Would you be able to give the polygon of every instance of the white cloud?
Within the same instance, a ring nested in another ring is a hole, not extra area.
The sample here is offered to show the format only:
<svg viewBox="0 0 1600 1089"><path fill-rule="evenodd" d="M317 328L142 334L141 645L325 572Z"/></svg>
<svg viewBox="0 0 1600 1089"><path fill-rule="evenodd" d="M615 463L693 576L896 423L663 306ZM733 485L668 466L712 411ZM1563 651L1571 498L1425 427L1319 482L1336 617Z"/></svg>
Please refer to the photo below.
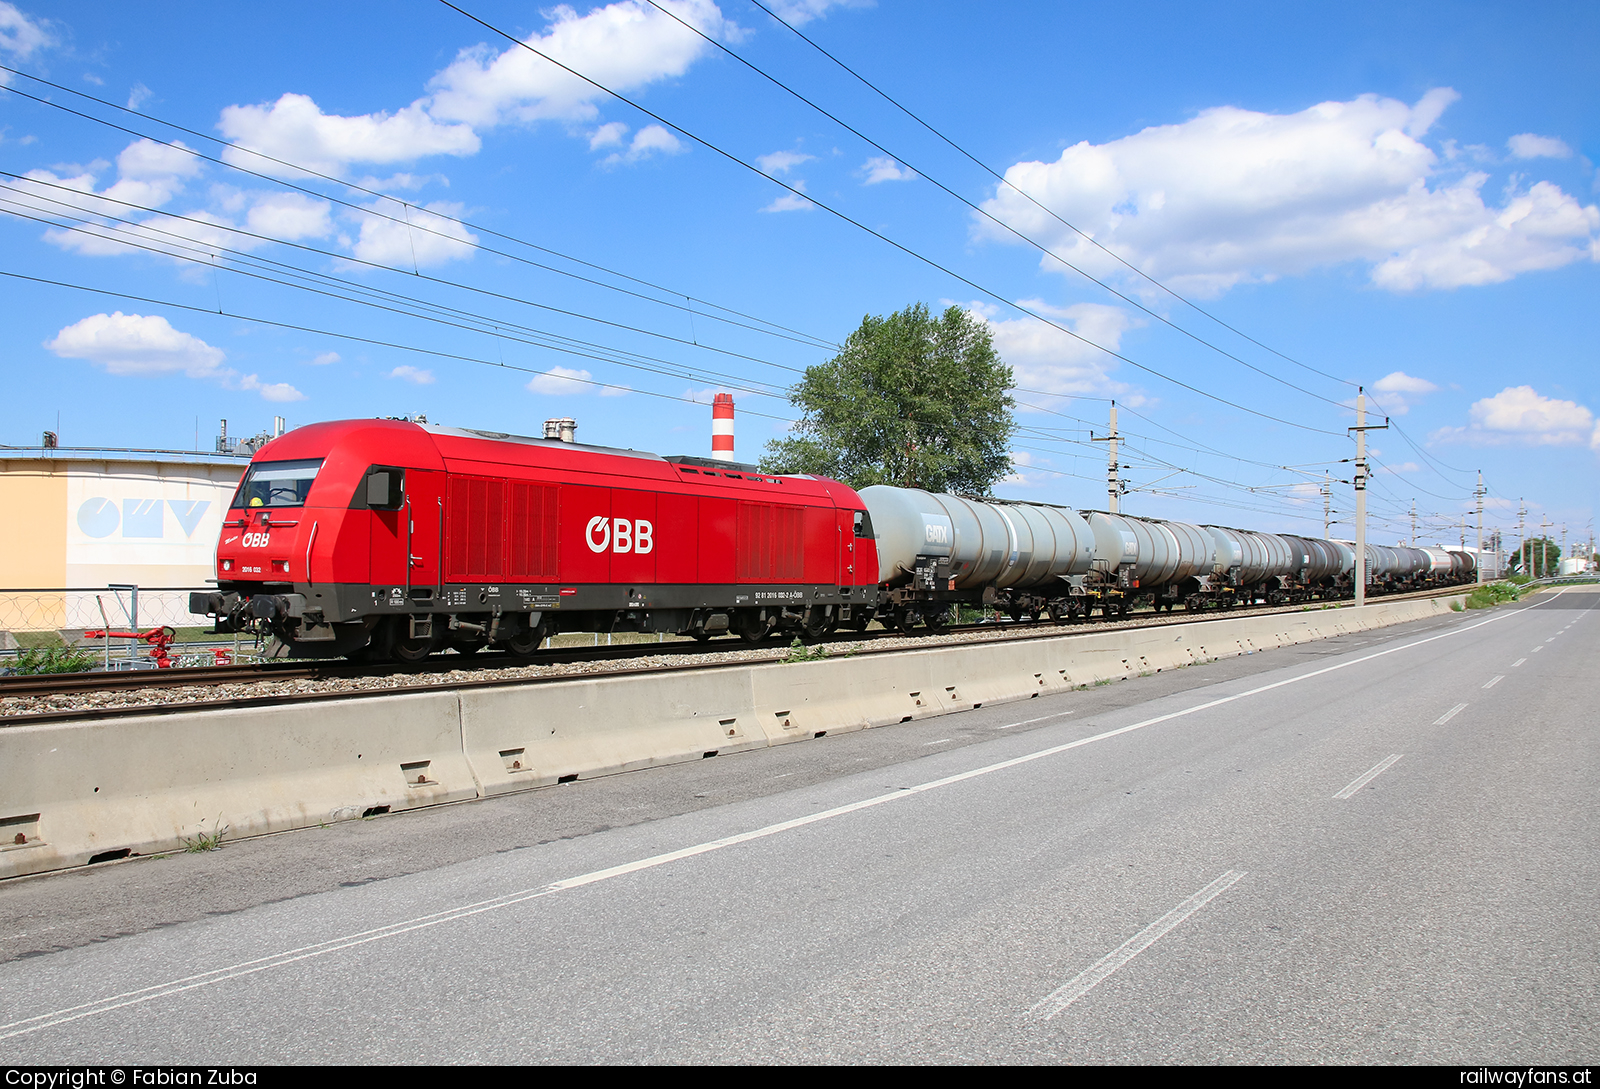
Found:
<svg viewBox="0 0 1600 1089"><path fill-rule="evenodd" d="M64 328L45 347L60 357L87 360L116 375L155 376L181 372L195 378L215 376L226 357L224 352L191 335L175 330L164 317L117 313L96 314Z"/></svg>
<svg viewBox="0 0 1600 1089"><path fill-rule="evenodd" d="M837 7L865 7L871 5L872 0L776 0L768 5L781 17L792 25L798 26L825 15L829 9Z"/></svg>
<svg viewBox="0 0 1600 1089"><path fill-rule="evenodd" d="M159 207L169 202L183 187L186 182L200 174L202 163L197 157L185 150L181 141L172 146L141 138L127 146L117 157L119 180L104 192L109 197L148 207Z"/></svg>
<svg viewBox="0 0 1600 1089"><path fill-rule="evenodd" d="M861 169L865 176L863 184L870 185L888 181L900 181L915 179L918 174L889 157L874 157L868 159Z"/></svg>
<svg viewBox="0 0 1600 1089"><path fill-rule="evenodd" d="M130 110L137 110L153 96L153 92L140 81L131 88L126 106Z"/></svg>
<svg viewBox="0 0 1600 1089"><path fill-rule="evenodd" d="M601 125L590 134L589 145L591 151L604 147L621 145L626 134L629 130L629 126L624 123L615 121Z"/></svg>
<svg viewBox="0 0 1600 1089"><path fill-rule="evenodd" d="M367 207L393 218L362 217L359 237L352 248L354 255L362 260L394 267L425 267L468 258L472 255L478 239L453 217L460 214L462 206L456 203L438 202L406 208L393 201L380 201Z"/></svg>
<svg viewBox="0 0 1600 1089"><path fill-rule="evenodd" d="M292 241L308 238L325 238L333 231L329 203L300 193L259 194L246 216L246 224L251 231Z"/></svg>
<svg viewBox="0 0 1600 1089"><path fill-rule="evenodd" d="M435 380L433 373L429 370L408 365L400 365L392 369L385 377L392 379L398 379L421 385L433 384Z"/></svg>
<svg viewBox="0 0 1600 1089"><path fill-rule="evenodd" d="M1374 403L1382 405L1380 410L1395 416L1407 414L1415 397L1438 390L1436 385L1424 379L1409 375L1402 371L1394 371L1373 384L1372 389L1384 395L1380 402L1374 397Z"/></svg>
<svg viewBox="0 0 1600 1089"><path fill-rule="evenodd" d="M1412 461L1408 461L1397 465L1380 467L1379 472L1395 475L1420 472L1422 467L1417 463Z"/></svg>
<svg viewBox="0 0 1600 1089"><path fill-rule="evenodd" d="M988 324L996 350L1013 369L1015 385L1061 397L1085 396L1115 397L1135 408L1146 400L1110 376L1118 361L1107 354L1032 317L997 320L993 306L975 303L965 308ZM1125 309L1100 304L1080 303L1066 308L1054 308L1037 299L1021 300L1027 308L1044 315L1082 337L1116 351L1125 332L1141 323ZM1050 399L1024 393L1022 400L1054 408Z"/></svg>
<svg viewBox="0 0 1600 1089"><path fill-rule="evenodd" d="M706 41L662 12L640 0L622 0L580 15L566 4L554 7L546 33L530 35L525 41L534 48L613 89L624 93L663 79L679 77L710 47ZM428 108L433 117L483 128L506 122L550 120L589 121L599 113L595 101L606 94L519 45L497 52L484 44L462 51L454 62L430 80L432 95ZM678 0L666 3L679 17L712 36L728 34L733 28L711 0Z"/></svg>
<svg viewBox="0 0 1600 1089"><path fill-rule="evenodd" d="M262 383L255 374L234 378L225 383L231 387L247 391L257 392L267 401L280 403L300 401L306 399L304 394L288 383Z"/></svg>
<svg viewBox="0 0 1600 1089"><path fill-rule="evenodd" d="M1426 393L1436 391L1439 387L1425 379L1408 375L1402 371L1394 371L1373 384L1373 388L1380 391L1403 393Z"/></svg>
<svg viewBox="0 0 1600 1089"><path fill-rule="evenodd" d="M602 396L623 396L630 392L627 388L599 385L588 370L571 368L555 365L531 379L524 387L531 392L551 396L569 396L581 394L596 393Z"/></svg>
<svg viewBox="0 0 1600 1089"><path fill-rule="evenodd" d="M652 124L636 132L626 152L610 154L601 165L610 166L622 163L634 163L649 157L657 152L670 155L680 153L685 149L676 136L660 125Z"/></svg>
<svg viewBox="0 0 1600 1089"><path fill-rule="evenodd" d="M1366 263L1374 284L1395 291L1495 283L1534 269L1553 268L1600 253L1600 208L1585 206L1548 181L1510 192L1499 207L1487 206L1480 192L1488 177L1480 172L1440 179L1441 158L1420 140L1456 94L1438 88L1413 106L1368 94L1347 102L1326 102L1289 116L1225 107L1209 109L1181 124L1157 126L1098 146L1084 141L1065 150L1056 162L1018 162L1005 173L1009 181L1144 271L1181 291L1213 296L1240 282L1263 281L1348 262ZM1049 246L1064 258L1101 275L1121 276L1115 263L1006 186L983 206L990 214ZM974 220L978 235L1004 241L1012 237L986 220ZM1047 256L1041 267L1066 272Z"/></svg>
<svg viewBox="0 0 1600 1089"><path fill-rule="evenodd" d="M1037 487L1046 481L1037 473L1030 476L1024 470L1037 465L1038 459L1026 450L1015 450L1008 453L1012 468L998 483L1014 487Z"/></svg>
<svg viewBox="0 0 1600 1089"><path fill-rule="evenodd" d="M756 162L762 172L772 176L786 173L796 166L808 161L813 161L815 156L795 151L781 150L769 154L757 157Z"/></svg>
<svg viewBox="0 0 1600 1089"><path fill-rule="evenodd" d="M768 205L760 209L759 212L774 213L809 210L815 207L812 202L792 192L784 192ZM805 189L805 183L799 179L792 184L792 188L803 193Z"/></svg>
<svg viewBox="0 0 1600 1089"><path fill-rule="evenodd" d="M266 401L289 402L305 399L303 394L288 383L264 383L255 374L243 375L222 366L226 353L196 337L173 328L165 318L118 312L95 314L65 328L43 346L62 358L87 360L114 375L134 377L160 377L181 373L191 378L216 380L227 388L259 393Z"/></svg>
<svg viewBox="0 0 1600 1089"><path fill-rule="evenodd" d="M1507 388L1492 397L1479 400L1471 406L1469 426L1439 429L1429 437L1434 441L1465 442L1475 445L1587 445L1600 450L1600 430L1590 409L1575 402L1544 397L1528 385Z"/></svg>
<svg viewBox="0 0 1600 1089"><path fill-rule="evenodd" d="M308 362L312 365L321 366L330 365L341 361L341 357L339 353L330 351L319 354Z"/></svg>
<svg viewBox="0 0 1600 1089"><path fill-rule="evenodd" d="M9 2L0 1L0 52L5 52L18 61L28 60L33 53L55 43L49 31L50 23L45 20L30 18ZM0 74L0 84L5 83L4 74Z"/></svg>
<svg viewBox="0 0 1600 1089"><path fill-rule="evenodd" d="M222 111L218 126L226 138L239 146L224 150L224 158L230 163L265 172L282 172L282 168L240 149L246 148L323 173L338 175L349 163L394 163L436 154L469 155L478 152L481 141L469 125L437 122L427 111L422 99L394 113L380 112L350 117L324 114L311 97L287 92L270 105L230 106Z"/></svg>
<svg viewBox="0 0 1600 1089"><path fill-rule="evenodd" d="M1508 148L1513 156L1519 159L1528 159L1544 157L1557 158L1568 158L1573 154L1572 149L1560 139L1532 134L1519 134L1511 137L1508 142Z"/></svg>

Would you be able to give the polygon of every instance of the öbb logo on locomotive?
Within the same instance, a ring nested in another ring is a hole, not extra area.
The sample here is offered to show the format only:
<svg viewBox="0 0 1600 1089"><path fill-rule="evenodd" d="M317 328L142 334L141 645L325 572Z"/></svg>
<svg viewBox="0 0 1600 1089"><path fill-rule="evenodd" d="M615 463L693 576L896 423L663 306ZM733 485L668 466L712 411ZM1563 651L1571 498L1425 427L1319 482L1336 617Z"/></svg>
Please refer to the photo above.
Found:
<svg viewBox="0 0 1600 1089"><path fill-rule="evenodd" d="M466 655L487 647L528 656L556 632L669 632L702 640L733 633L755 643L782 630L813 639L842 626L862 630L874 621L906 631L942 629L962 605L1014 620L1124 615L1135 605L1193 611L1351 597L1355 551L1350 543L1029 503L972 498L878 485L860 491L815 475L768 475L755 466L392 420L316 423L287 433L258 450L228 509L218 547L216 590L191 596L191 610L216 616L218 630L268 636L274 656L417 660L449 648ZM1368 546L1365 565L1374 592L1471 581L1477 560L1466 551Z"/></svg>
<svg viewBox="0 0 1600 1089"><path fill-rule="evenodd" d="M654 544L653 540L654 526L647 520L609 519L601 514L589 519L584 538L591 552L602 553L609 547L615 553L647 554L653 552Z"/></svg>

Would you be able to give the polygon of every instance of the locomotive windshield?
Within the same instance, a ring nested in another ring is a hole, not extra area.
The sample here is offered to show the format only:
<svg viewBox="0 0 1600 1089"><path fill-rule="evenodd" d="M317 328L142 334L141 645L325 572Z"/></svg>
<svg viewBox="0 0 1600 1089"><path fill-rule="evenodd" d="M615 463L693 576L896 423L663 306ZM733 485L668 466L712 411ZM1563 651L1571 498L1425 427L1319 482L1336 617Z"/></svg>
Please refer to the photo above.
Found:
<svg viewBox="0 0 1600 1089"><path fill-rule="evenodd" d="M301 460L252 464L245 476L231 504L231 508L285 508L302 507L324 459Z"/></svg>

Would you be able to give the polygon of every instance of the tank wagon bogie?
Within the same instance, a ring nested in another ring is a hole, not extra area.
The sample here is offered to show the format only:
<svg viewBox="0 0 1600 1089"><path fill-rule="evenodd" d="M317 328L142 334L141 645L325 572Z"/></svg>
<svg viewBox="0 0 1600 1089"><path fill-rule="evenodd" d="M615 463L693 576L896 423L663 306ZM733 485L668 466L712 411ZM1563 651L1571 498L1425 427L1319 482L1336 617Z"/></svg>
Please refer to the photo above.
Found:
<svg viewBox="0 0 1600 1089"><path fill-rule="evenodd" d="M528 655L559 630L670 632L703 638L733 631L754 642L781 628L814 636L876 610L877 556L870 517L854 490L824 478L767 475L747 466L395 421L375 420L309 425L275 440L258 451L230 507L218 548L216 592L193 595L191 609L216 616L218 629L274 635L274 652L287 656L420 659L449 645L466 654L490 646Z"/></svg>

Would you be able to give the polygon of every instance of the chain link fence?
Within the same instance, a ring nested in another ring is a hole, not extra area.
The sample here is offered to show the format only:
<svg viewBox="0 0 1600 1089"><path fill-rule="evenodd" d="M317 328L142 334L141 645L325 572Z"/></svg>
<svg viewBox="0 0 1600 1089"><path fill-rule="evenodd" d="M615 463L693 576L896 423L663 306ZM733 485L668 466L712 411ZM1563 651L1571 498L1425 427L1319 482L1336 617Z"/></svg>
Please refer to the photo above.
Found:
<svg viewBox="0 0 1600 1089"><path fill-rule="evenodd" d="M0 631L14 633L71 633L74 637L84 631L109 627L118 630L147 630L154 627L195 628L211 627L211 618L189 612L189 593L207 590L203 587L144 587L122 585L94 588L0 589Z"/></svg>

